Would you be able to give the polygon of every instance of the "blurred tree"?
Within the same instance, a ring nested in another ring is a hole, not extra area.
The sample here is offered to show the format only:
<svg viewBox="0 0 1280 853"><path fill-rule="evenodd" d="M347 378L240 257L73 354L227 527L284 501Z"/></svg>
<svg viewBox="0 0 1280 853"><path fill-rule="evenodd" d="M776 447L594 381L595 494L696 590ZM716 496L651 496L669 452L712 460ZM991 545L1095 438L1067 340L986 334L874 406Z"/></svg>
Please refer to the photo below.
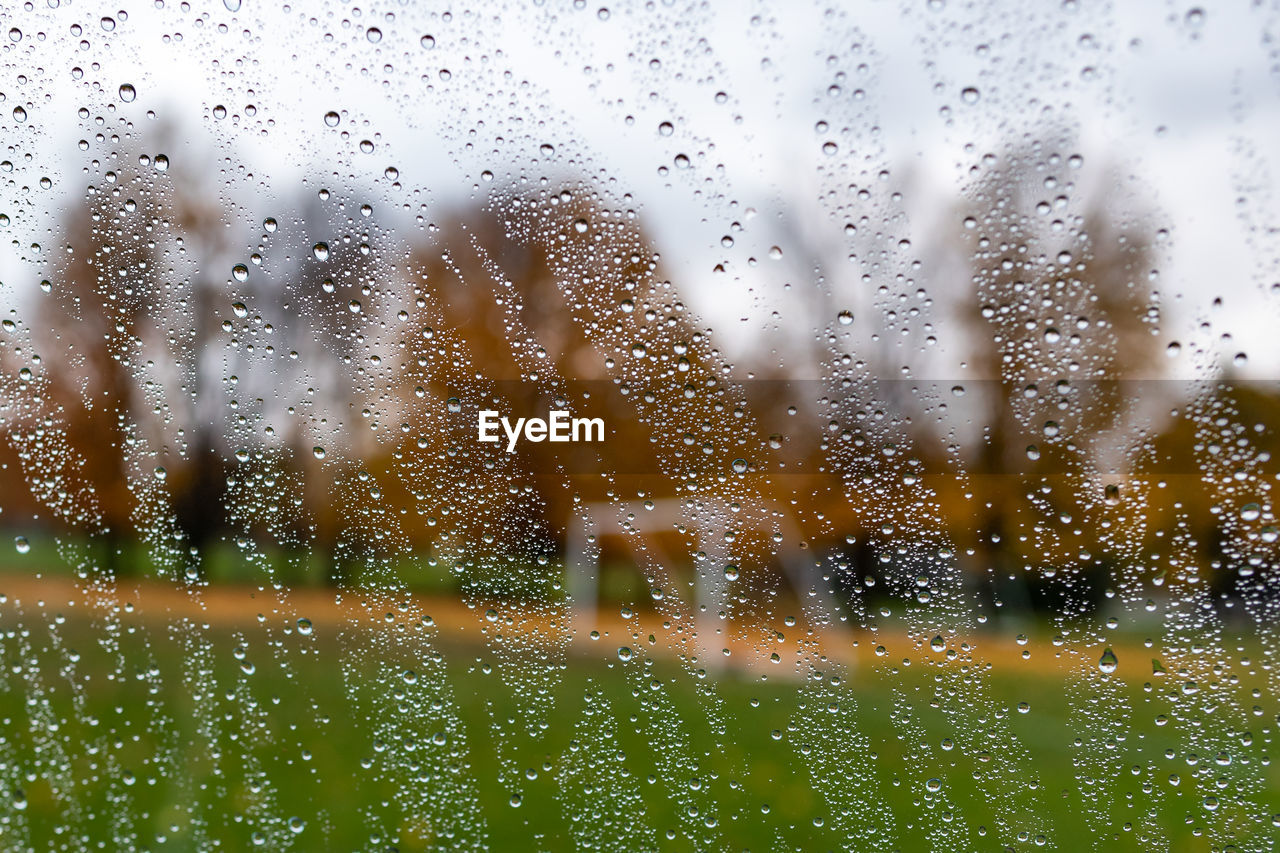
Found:
<svg viewBox="0 0 1280 853"><path fill-rule="evenodd" d="M980 381L966 383L967 408L977 429L962 448L974 483L976 513L954 505L948 509L959 542L976 550L979 559L999 577L1008 578L1025 569L1053 571L1076 565L1087 576L1102 571L1096 531L1088 522L1090 511L1102 502L1098 468L1124 458L1114 433L1128 411L1118 378L1139 375L1153 364L1154 340L1146 322L1149 294L1144 286L1151 266L1150 239L1137 219L1125 217L1109 183L1099 177L1095 189L1087 187L1072 149L1034 143L1001 156L979 181L959 215L961 242L971 262L972 301L963 315L970 331L973 371Z"/></svg>

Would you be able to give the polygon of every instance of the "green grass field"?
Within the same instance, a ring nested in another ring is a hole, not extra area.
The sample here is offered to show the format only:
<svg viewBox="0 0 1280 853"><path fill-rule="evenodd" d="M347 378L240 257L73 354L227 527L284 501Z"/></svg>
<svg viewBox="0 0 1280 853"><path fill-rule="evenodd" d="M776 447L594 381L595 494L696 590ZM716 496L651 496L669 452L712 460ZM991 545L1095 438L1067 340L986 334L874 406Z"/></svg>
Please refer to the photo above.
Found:
<svg viewBox="0 0 1280 853"><path fill-rule="evenodd" d="M0 849L220 849L398 850L488 848L495 850L645 849L682 850L969 849L1148 850L1266 849L1278 830L1270 817L1280 811L1280 783L1269 761L1275 704L1248 696L1261 681L1230 686L1246 707L1267 706L1246 732L1224 708L1168 698L1169 687L1105 682L1102 691L1068 684L1040 667L962 671L922 662L868 667L821 680L726 673L699 678L658 647L623 662L607 639L595 655L526 647L493 637L488 644L445 642L413 619L360 628L318 625L307 635L285 620L248 617L239 629L150 621L122 611L117 624L89 619L81 609L10 601L0 606L4 674L0 678L0 791ZM1013 731L1027 756L1007 755L1000 727ZM980 682L992 702L985 710L971 703ZM1242 784L1252 809L1239 806Z"/></svg>

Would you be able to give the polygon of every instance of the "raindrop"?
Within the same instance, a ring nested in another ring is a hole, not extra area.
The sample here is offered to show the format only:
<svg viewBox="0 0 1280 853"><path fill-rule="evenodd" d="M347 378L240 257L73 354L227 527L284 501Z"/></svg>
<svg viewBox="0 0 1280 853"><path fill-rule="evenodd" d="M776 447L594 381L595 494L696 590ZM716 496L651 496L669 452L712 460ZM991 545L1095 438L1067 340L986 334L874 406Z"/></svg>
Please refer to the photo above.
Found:
<svg viewBox="0 0 1280 853"><path fill-rule="evenodd" d="M376 27L369 27L366 32L366 38L371 43L378 43L382 38L382 33L380 29Z"/></svg>
<svg viewBox="0 0 1280 853"><path fill-rule="evenodd" d="M619 659L624 662L627 662L631 660L633 656L633 650L629 647L623 646L618 648L617 654Z"/></svg>
<svg viewBox="0 0 1280 853"><path fill-rule="evenodd" d="M324 123L330 127L334 127L338 125L340 121L340 115L335 111L330 110L324 114Z"/></svg>
<svg viewBox="0 0 1280 853"><path fill-rule="evenodd" d="M319 459L324 459L326 455L325 447L317 445L313 447L312 451L314 458Z"/></svg>
<svg viewBox="0 0 1280 853"><path fill-rule="evenodd" d="M136 92L135 88L132 84L126 83L120 86L118 91L119 93L120 100L127 103L135 100L136 96Z"/></svg>
<svg viewBox="0 0 1280 853"><path fill-rule="evenodd" d="M1098 666L1101 671L1106 674L1114 673L1118 665L1118 659L1110 647L1107 647L1099 660Z"/></svg>
<svg viewBox="0 0 1280 853"><path fill-rule="evenodd" d="M1243 520L1250 522L1255 521L1261 516L1261 507L1256 503L1250 503L1245 505L1241 508L1240 515Z"/></svg>
<svg viewBox="0 0 1280 853"><path fill-rule="evenodd" d="M22 38L22 31L15 27L10 29L8 34L11 41L15 43L20 42Z"/></svg>
<svg viewBox="0 0 1280 853"><path fill-rule="evenodd" d="M724 570L724 575L727 580L732 581L736 581L740 576L738 567L733 564L728 564Z"/></svg>
<svg viewBox="0 0 1280 853"><path fill-rule="evenodd" d="M852 312L848 310L842 310L837 316L839 324L847 326L853 324L854 316Z"/></svg>
<svg viewBox="0 0 1280 853"><path fill-rule="evenodd" d="M247 266L243 264L236 264L232 270L233 278L238 282L246 282L249 276L249 271Z"/></svg>
<svg viewBox="0 0 1280 853"><path fill-rule="evenodd" d="M25 554L29 553L31 547L28 538L20 535L15 537L14 541L16 551L20 554Z"/></svg>
<svg viewBox="0 0 1280 853"><path fill-rule="evenodd" d="M239 11L242 4L242 0L223 0L224 7L230 12L235 13Z"/></svg>
<svg viewBox="0 0 1280 853"><path fill-rule="evenodd" d="M425 49L433 49L437 43L433 36L428 34L429 35L423 35L420 39L420 45Z"/></svg>
<svg viewBox="0 0 1280 853"><path fill-rule="evenodd" d="M975 104L981 99L980 91L975 87L967 87L961 90L961 99L967 104Z"/></svg>
<svg viewBox="0 0 1280 853"><path fill-rule="evenodd" d="M736 473L740 474L745 473L748 469L748 465L744 458L736 458L731 464L732 470Z"/></svg>
<svg viewBox="0 0 1280 853"><path fill-rule="evenodd" d="M306 618L300 618L296 621L298 633L305 636L311 634L313 630L312 622Z"/></svg>
<svg viewBox="0 0 1280 853"><path fill-rule="evenodd" d="M313 246L313 254L316 260L323 262L328 260L330 253L327 243L319 242Z"/></svg>
<svg viewBox="0 0 1280 853"><path fill-rule="evenodd" d="M241 302L235 302L232 306L235 316L242 319L247 316L248 312L247 306Z"/></svg>

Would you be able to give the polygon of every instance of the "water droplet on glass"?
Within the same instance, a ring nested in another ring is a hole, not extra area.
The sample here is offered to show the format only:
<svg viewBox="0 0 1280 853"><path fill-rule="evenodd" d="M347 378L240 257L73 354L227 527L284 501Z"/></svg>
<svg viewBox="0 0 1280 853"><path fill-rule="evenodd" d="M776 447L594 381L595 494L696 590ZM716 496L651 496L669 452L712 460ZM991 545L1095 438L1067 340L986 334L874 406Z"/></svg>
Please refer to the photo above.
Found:
<svg viewBox="0 0 1280 853"><path fill-rule="evenodd" d="M420 39L420 45L425 49L433 49L437 43L433 36L428 34L429 35L423 35Z"/></svg>
<svg viewBox="0 0 1280 853"><path fill-rule="evenodd" d="M297 621L297 629L300 635L310 635L313 630L312 622L306 618L299 618Z"/></svg>
<svg viewBox="0 0 1280 853"><path fill-rule="evenodd" d="M230 12L235 13L239 11L242 4L242 0L223 0L224 7Z"/></svg>
<svg viewBox="0 0 1280 853"><path fill-rule="evenodd" d="M731 464L732 470L736 473L742 474L748 470L748 465L744 458L736 458Z"/></svg>
<svg viewBox="0 0 1280 853"><path fill-rule="evenodd" d="M732 581L736 581L740 576L738 567L733 564L728 564L724 570L724 575L727 580Z"/></svg>
<svg viewBox="0 0 1280 853"><path fill-rule="evenodd" d="M330 127L334 127L338 125L341 119L340 115L335 111L329 111L324 114L323 120L325 124Z"/></svg>
<svg viewBox="0 0 1280 853"><path fill-rule="evenodd" d="M126 83L119 86L119 94L120 100L127 103L135 101L136 95L135 87L131 84Z"/></svg>
<svg viewBox="0 0 1280 853"><path fill-rule="evenodd" d="M1098 666L1101 671L1106 674L1114 673L1118 665L1118 659L1110 647L1107 647L1099 660Z"/></svg>
<svg viewBox="0 0 1280 853"><path fill-rule="evenodd" d="M312 451L314 458L319 459L324 459L326 455L326 452L324 447L318 445L313 447Z"/></svg>
<svg viewBox="0 0 1280 853"><path fill-rule="evenodd" d="M450 413L460 413L462 408L459 398L455 397L450 397L446 402L447 411Z"/></svg>
<svg viewBox="0 0 1280 853"><path fill-rule="evenodd" d="M617 654L619 659L624 662L631 660L633 656L633 650L629 647L623 646L618 648Z"/></svg>
<svg viewBox="0 0 1280 853"><path fill-rule="evenodd" d="M1241 508L1240 515L1243 520L1251 522L1257 520L1261 514L1261 507L1256 503L1250 503L1245 505Z"/></svg>
<svg viewBox="0 0 1280 853"><path fill-rule="evenodd" d="M961 90L961 98L964 103L972 105L977 103L980 99L980 93L978 89L974 87L967 87Z"/></svg>
<svg viewBox="0 0 1280 853"><path fill-rule="evenodd" d="M241 302L236 302L232 304L233 312L237 318L243 318L247 316L248 312L247 306Z"/></svg>
<svg viewBox="0 0 1280 853"><path fill-rule="evenodd" d="M930 647L935 652L941 652L945 650L946 646L944 638L940 635L936 635L930 642Z"/></svg>
<svg viewBox="0 0 1280 853"><path fill-rule="evenodd" d="M20 535L15 537L14 541L16 551L20 554L25 554L29 553L31 547L28 538Z"/></svg>
<svg viewBox="0 0 1280 853"><path fill-rule="evenodd" d="M366 32L366 38L371 43L378 43L382 38L382 33L380 29L376 27L369 27Z"/></svg>
<svg viewBox="0 0 1280 853"><path fill-rule="evenodd" d="M246 282L249 276L249 271L247 266L243 264L236 264L232 269L233 278L238 282Z"/></svg>
<svg viewBox="0 0 1280 853"><path fill-rule="evenodd" d="M22 31L15 27L10 29L8 34L11 41L15 43L20 42L22 38Z"/></svg>
<svg viewBox="0 0 1280 853"><path fill-rule="evenodd" d="M328 245L322 241L313 245L313 254L316 260L323 262L328 260L330 253Z"/></svg>

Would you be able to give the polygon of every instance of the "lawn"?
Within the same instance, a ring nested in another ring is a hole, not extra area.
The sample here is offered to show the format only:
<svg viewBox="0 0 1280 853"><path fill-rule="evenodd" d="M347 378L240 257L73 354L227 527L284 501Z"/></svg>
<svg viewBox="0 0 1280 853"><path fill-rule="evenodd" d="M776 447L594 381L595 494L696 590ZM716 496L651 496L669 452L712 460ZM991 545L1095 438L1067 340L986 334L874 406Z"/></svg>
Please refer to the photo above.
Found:
<svg viewBox="0 0 1280 853"><path fill-rule="evenodd" d="M1267 758L1276 712L1261 676L1189 698L1160 681L1091 678L1075 685L1037 661L1054 650L1033 640L1031 661L987 667L929 654L878 658L859 668L796 672L787 660L768 673L730 669L706 674L643 635L620 655L618 640L535 644L495 623L483 641L444 634L414 609L390 611L378 624L299 624L292 615L246 612L240 625L183 613L167 617L26 597L0 604L3 662L0 678L0 789L10 792L0 810L0 848L20 849L383 849L618 850L1033 849L1181 850L1259 849L1271 844L1280 786Z"/></svg>

